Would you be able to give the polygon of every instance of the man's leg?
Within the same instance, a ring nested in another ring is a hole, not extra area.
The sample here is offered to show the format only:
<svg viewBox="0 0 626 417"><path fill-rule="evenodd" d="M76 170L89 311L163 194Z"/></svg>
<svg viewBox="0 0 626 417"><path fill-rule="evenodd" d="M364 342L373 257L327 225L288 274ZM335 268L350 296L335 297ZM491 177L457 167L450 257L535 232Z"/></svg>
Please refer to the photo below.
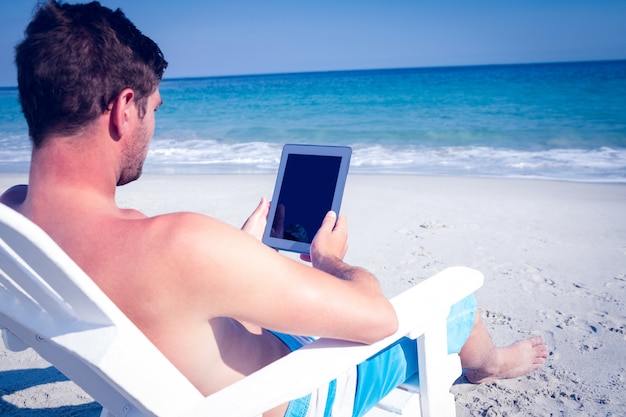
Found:
<svg viewBox="0 0 626 417"><path fill-rule="evenodd" d="M496 348L478 312L475 317L474 327L459 354L462 366L466 371L466 377L473 383L480 383L503 378L512 378L526 374L541 367L548 356L548 350L540 336L533 337L519 341L506 347Z"/></svg>
<svg viewBox="0 0 626 417"><path fill-rule="evenodd" d="M360 416L377 404L385 395L417 372L417 342L407 338L403 338L358 366L358 380L354 404L354 416ZM477 306L475 297L471 295L453 305L447 318L447 331L448 353L459 353L476 325Z"/></svg>
<svg viewBox="0 0 626 417"><path fill-rule="evenodd" d="M548 351L540 336L522 340L504 348L496 348L481 318L473 296L469 296L453 306L448 317L448 353L459 353L462 365L470 382L479 383L500 378L514 378L538 369L545 361ZM355 415L360 415L378 402L384 395L411 375L417 371L417 354L415 341L404 338L359 366L359 382L355 399Z"/></svg>

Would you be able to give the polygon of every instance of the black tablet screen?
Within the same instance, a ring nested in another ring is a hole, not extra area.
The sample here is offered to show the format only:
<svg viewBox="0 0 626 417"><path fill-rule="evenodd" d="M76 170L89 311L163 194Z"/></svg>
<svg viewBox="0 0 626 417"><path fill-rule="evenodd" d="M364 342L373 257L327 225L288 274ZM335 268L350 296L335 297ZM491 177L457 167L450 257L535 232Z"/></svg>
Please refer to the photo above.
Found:
<svg viewBox="0 0 626 417"><path fill-rule="evenodd" d="M290 154L287 160L270 236L294 241L310 243L318 230L327 212L331 209L341 162L341 157L297 154Z"/></svg>

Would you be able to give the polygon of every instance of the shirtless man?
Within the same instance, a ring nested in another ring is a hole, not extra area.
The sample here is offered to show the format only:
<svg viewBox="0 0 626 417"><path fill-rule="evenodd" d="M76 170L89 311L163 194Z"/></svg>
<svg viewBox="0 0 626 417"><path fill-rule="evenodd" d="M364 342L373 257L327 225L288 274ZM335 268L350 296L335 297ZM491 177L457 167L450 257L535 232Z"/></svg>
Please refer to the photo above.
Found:
<svg viewBox="0 0 626 417"><path fill-rule="evenodd" d="M290 352L294 339L278 333L316 335L372 344L397 330L396 313L381 292L376 278L365 270L342 261L347 249L347 219L329 212L311 245L310 265L288 259L258 241L265 225L269 203L263 199L240 231L205 215L178 212L149 218L137 211L117 207L115 200L116 187L138 179L155 126L155 112L162 103L158 87L167 64L156 44L137 30L119 10L114 12L99 5L60 5L53 1L40 7L16 52L20 99L33 145L29 184L10 188L0 199L38 224L53 238L203 394L208 395L240 379ZM472 382L519 376L541 367L548 351L540 337L523 340L505 348L495 348L471 299L465 306L466 333L458 343L462 364ZM286 404L268 412L267 416L291 415Z"/></svg>

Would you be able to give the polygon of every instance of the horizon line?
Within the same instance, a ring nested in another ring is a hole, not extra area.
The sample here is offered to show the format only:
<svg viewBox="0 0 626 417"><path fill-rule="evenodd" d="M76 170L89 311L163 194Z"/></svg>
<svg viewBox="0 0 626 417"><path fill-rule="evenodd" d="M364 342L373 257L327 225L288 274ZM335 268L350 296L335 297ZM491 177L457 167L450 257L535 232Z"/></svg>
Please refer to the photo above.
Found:
<svg viewBox="0 0 626 417"><path fill-rule="evenodd" d="M348 72L388 71L401 70L426 69L461 68L493 67L547 65L564 64L605 63L626 61L626 58L611 58L609 59L588 59L560 61L543 61L529 62L507 63L479 64L438 65L411 66L389 67L364 68L342 69L314 70L265 72L253 73L221 74L190 76L176 76L163 78L163 81L194 80L212 78L227 78L246 77L269 76L275 76L305 74L324 74Z"/></svg>
<svg viewBox="0 0 626 417"><path fill-rule="evenodd" d="M386 71L403 70L426 69L461 68L497 67L516 66L551 65L562 64L605 63L626 61L626 58L610 58L608 59L589 59L558 61L544 61L526 62L508 63L474 64L438 65L409 66L391 67L362 68L344 69L315 70L264 72L254 72L246 73L182 76L166 77L162 79L162 82L168 81L187 80L195 80L211 78L225 78L248 77L273 76L315 74L326 74L348 72ZM16 89L18 85L7 85L0 86L0 90L5 90Z"/></svg>

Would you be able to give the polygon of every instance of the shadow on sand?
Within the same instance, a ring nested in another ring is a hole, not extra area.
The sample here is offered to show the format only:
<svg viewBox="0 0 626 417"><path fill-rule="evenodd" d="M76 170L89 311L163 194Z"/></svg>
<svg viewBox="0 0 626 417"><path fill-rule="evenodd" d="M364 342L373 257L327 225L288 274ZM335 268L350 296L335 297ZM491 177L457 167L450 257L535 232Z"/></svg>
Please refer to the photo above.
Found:
<svg viewBox="0 0 626 417"><path fill-rule="evenodd" d="M69 381L69 379L54 367L51 366L46 368L0 371L0 415L4 417L49 417L53 416L82 417L98 417L101 411L101 407L98 403L94 402L76 405L64 405L56 407L30 408L26 408L6 401L6 397L23 390L46 384ZM48 393L42 391L42 395L48 398ZM45 405L45 398L40 400Z"/></svg>

